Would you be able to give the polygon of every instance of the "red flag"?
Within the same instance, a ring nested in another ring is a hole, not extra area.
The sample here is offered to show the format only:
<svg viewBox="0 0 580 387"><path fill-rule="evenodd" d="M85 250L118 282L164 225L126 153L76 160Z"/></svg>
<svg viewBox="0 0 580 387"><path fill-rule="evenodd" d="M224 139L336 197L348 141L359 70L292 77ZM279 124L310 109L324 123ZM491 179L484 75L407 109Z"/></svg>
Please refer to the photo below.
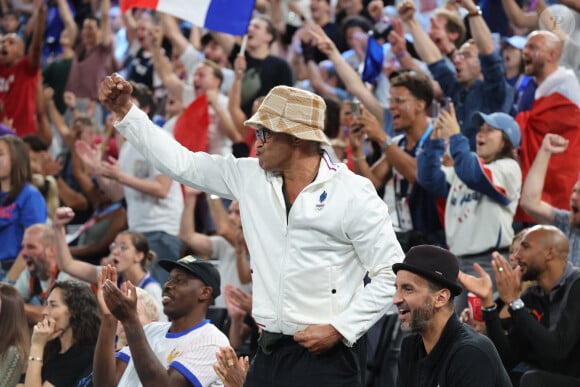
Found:
<svg viewBox="0 0 580 387"><path fill-rule="evenodd" d="M516 120L520 126L522 137L520 152L520 164L524 181L529 170L541 146L545 134L550 133L559 134L569 140L568 148L564 153L552 156L547 171L542 196L542 200L557 208L568 209L570 204L570 197L572 189L577 180L580 167L580 158L577 153L580 148L580 110L576 104L559 93L554 93L548 96L537 99L534 103L530 111L518 113ZM517 220L532 221L529 217L521 217L522 213L516 215Z"/></svg>
<svg viewBox="0 0 580 387"><path fill-rule="evenodd" d="M209 107L205 93L194 100L181 114L175 123L174 132L174 136L177 141L190 150L194 152L202 151L207 152L207 138L209 123Z"/></svg>

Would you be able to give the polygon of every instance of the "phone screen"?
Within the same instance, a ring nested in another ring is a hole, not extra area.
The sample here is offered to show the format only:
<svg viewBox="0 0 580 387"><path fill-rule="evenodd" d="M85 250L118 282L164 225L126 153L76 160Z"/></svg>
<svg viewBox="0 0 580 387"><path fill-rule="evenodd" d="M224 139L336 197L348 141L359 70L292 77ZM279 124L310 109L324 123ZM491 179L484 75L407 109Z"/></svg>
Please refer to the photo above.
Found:
<svg viewBox="0 0 580 387"><path fill-rule="evenodd" d="M361 114L361 110L360 103L359 101L353 101L349 104L351 104L351 113L354 119L358 118Z"/></svg>

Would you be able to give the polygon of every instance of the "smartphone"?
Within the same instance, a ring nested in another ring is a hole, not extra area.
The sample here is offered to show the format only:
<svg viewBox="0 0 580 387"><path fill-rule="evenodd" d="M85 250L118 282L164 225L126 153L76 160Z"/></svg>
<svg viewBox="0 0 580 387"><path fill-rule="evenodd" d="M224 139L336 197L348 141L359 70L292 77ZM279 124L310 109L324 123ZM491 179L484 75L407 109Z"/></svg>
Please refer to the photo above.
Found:
<svg viewBox="0 0 580 387"><path fill-rule="evenodd" d="M448 112L450 111L450 108L451 98L447 97L443 99L441 103L441 109L443 109Z"/></svg>
<svg viewBox="0 0 580 387"><path fill-rule="evenodd" d="M431 113L432 118L435 119L436 119L439 114L440 104L435 98L432 102Z"/></svg>
<svg viewBox="0 0 580 387"><path fill-rule="evenodd" d="M360 101L356 100L350 102L351 108L351 112L353 119L357 119L361 114L361 106Z"/></svg>

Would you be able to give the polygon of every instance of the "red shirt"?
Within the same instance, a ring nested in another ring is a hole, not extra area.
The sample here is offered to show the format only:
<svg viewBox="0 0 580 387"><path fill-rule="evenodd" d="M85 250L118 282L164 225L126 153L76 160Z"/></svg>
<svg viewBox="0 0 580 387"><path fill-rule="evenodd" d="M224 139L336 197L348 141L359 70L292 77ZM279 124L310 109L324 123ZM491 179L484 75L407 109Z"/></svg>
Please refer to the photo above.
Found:
<svg viewBox="0 0 580 387"><path fill-rule="evenodd" d="M35 99L38 80L39 80L40 68L32 65L26 56L13 66L0 66L0 102L3 108L0 112L0 121L6 117L13 120L13 128L20 137L29 134L35 134L37 130L36 125Z"/></svg>

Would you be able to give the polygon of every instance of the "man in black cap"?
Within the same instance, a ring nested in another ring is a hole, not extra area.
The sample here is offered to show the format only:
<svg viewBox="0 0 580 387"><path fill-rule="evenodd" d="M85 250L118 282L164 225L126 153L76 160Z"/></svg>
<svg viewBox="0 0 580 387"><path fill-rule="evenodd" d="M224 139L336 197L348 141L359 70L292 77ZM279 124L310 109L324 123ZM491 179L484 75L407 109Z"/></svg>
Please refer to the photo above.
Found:
<svg viewBox="0 0 580 387"><path fill-rule="evenodd" d="M134 285L127 281L118 290L116 270L112 266L104 267L99 280L99 299L103 315L94 361L94 386L209 386L220 381L213 368L215 361L215 354L220 348L229 344L227 337L205 318L207 310L220 292L220 276L216 268L210 263L189 255L177 261L163 260L159 262L160 266L170 272L168 281L164 284L162 301L164 312L171 322L154 322L142 328L137 311L137 297ZM117 320L122 323L127 335L128 346L114 355L113 346Z"/></svg>
<svg viewBox="0 0 580 387"><path fill-rule="evenodd" d="M460 322L454 312L453 298L461 293L462 289L457 280L459 268L457 257L446 250L432 245L420 245L410 249L403 263L392 265L396 275L394 303L398 307L402 330L414 333L403 341L399 362L399 376L398 385L408 387L453 386L510 387L511 383L497 352L490 340Z"/></svg>

